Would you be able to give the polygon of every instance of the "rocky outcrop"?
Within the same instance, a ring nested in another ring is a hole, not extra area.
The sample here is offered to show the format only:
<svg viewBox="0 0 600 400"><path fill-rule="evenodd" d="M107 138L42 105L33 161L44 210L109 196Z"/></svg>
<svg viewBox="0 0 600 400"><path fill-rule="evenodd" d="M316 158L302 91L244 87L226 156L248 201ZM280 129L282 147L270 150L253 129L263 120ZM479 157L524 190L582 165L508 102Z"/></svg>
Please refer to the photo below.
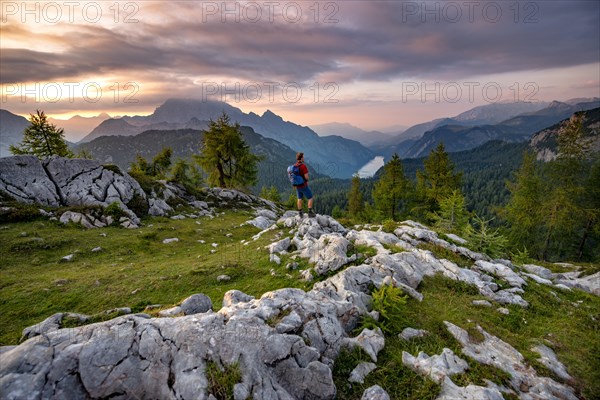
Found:
<svg viewBox="0 0 600 400"><path fill-rule="evenodd" d="M570 400L577 400L572 388L545 377L540 377L532 367L525 364L523 355L507 343L485 331L480 327L476 327L485 339L479 343L472 340L467 331L449 322L445 322L448 330L463 347L462 352L469 357L481 363L493 366L506 372L511 375L510 385L513 390L521 394L520 399L527 399ZM565 368L559 363L563 369Z"/></svg>
<svg viewBox="0 0 600 400"><path fill-rule="evenodd" d="M146 195L136 180L115 167L107 167L94 160L53 157L44 160L40 160L34 156L22 155L0 159L0 190L19 202L32 203L54 207L63 206L97 206L106 207L116 202L132 220L137 220L137 216L127 207L137 198L141 201L146 202Z"/></svg>
<svg viewBox="0 0 600 400"><path fill-rule="evenodd" d="M206 375L207 366L215 364L221 369L238 368L242 378L233 386L234 399L334 399L337 393L332 374L336 358L342 349L359 347L373 362L356 366L352 379L359 382L376 364L386 340L380 328L355 331L360 318L371 312L371 291L386 285L398 286L415 298L423 297L417 290L424 276L439 274L472 285L491 303L528 305L520 296L529 278L511 263L471 253L472 268L464 268L416 247L423 242L435 242L461 254L471 254L437 237L435 233L412 222L402 223L395 233L397 238L413 248L403 251L390 234L348 231L331 217L301 218L294 212L288 212L276 222L291 236L276 236L269 253L307 258L313 265L308 274L338 272L315 285L310 291L288 288L267 292L257 299L235 289L225 293L220 311L212 312L212 302L204 295L193 295L174 308L162 311L161 318L150 318L147 314L127 315L105 322L61 330L62 316L53 316L42 324L49 329L30 330L29 339L20 345L0 351L0 389L5 398L120 398L209 399L214 394ZM447 327L470 359L497 367L511 375L510 387L505 388L489 383L487 387L472 385L461 387L452 382L452 375L467 370L468 363L446 348L441 355L403 355L404 364L440 383L442 390L438 399L501 399L504 391L526 399L576 399L569 386L538 375L517 350L480 328L485 341L475 344L464 329L447 322ZM360 240L380 242L379 253L359 265L347 265L351 259L346 253L349 244ZM539 346L543 363L559 373L566 372L554 355ZM371 387L363 394L364 399L390 398L380 387ZM257 216L274 217L265 210L256 210ZM232 192L220 192L227 196L242 196ZM389 252L389 246L395 246L399 253ZM259 206L249 200L251 207Z"/></svg>

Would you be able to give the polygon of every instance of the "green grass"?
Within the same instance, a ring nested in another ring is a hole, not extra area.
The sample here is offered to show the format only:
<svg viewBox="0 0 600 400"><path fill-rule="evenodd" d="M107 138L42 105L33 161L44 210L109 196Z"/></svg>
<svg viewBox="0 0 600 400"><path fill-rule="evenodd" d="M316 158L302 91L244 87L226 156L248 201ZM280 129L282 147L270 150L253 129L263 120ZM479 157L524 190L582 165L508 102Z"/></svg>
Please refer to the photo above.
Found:
<svg viewBox="0 0 600 400"><path fill-rule="evenodd" d="M77 225L64 225L44 220L0 224L0 251L3 256L0 266L0 345L17 344L23 329L57 312L76 312L94 316L92 322L114 317L100 312L120 307L129 307L140 313L149 304L163 304L165 308L177 303L193 293L204 293L212 299L214 309L220 309L223 295L227 290L236 289L257 297L268 291L286 287L309 289L313 286L298 279L300 269L308 267L306 260L297 258L298 270L288 272L284 265L291 260L289 255L282 256L282 265L270 264L268 250L263 248L279 233L288 234L286 229L270 231L245 247L240 241L249 239L259 231L256 227L239 225L253 217L248 211L229 211L215 218L173 220L165 218L144 218L145 227L135 230L113 227L87 230ZM462 357L459 345L447 331L442 321L449 321L467 330L476 340L480 336L476 329L477 324L515 347L537 371L545 375L551 374L538 363L530 348L539 343L551 346L574 378L572 384L585 399L595 398L600 391L600 298L577 290L567 292L530 282L523 297L531 304L527 309L509 305L510 315L502 315L493 308L473 306L471 301L482 298L475 287L439 276L426 278L418 289L424 296L422 303L410 298L386 315L394 332L386 333L386 346L379 355L378 368L367 377L364 385L348 384L347 377L358 362L371 360L359 351L345 352L336 360L334 376L338 390L338 398L359 399L366 388L378 383L395 399L432 399L438 396L440 386L401 365L402 350L416 356L420 350L430 355L440 354L446 346ZM471 369L453 379L460 385L481 384L485 378L502 384L508 378L500 371L468 360ZM397 333L405 327L427 329L431 335L408 342L397 339ZM468 267L473 263L453 253L429 247L438 256ZM365 258L374 254L374 248L357 246L349 252L361 252ZM361 327L379 325L375 320L365 319ZM223 274L231 276L229 281L217 282L216 277ZM162 239L178 237L180 242L163 244ZM61 258L68 254L76 254L71 262L62 262ZM269 321L273 326L285 313ZM74 326L79 323L67 319L64 324ZM97 246L103 247L101 252L90 252ZM210 243L218 243L215 254Z"/></svg>
<svg viewBox="0 0 600 400"><path fill-rule="evenodd" d="M531 303L527 310L517 306L507 306L511 315L505 316L496 311L497 305L491 308L474 306L471 300L482 299L474 287L437 275L425 278L419 289L425 296L421 303L409 297L406 305L387 318L394 318L393 326L399 331L386 334L386 345L378 357L378 368L367 377L363 386L346 382L351 370L361 361L370 361L367 357L346 352L336 362L334 373L340 399L359 399L366 388L378 383L387 391L392 399L435 399L439 391L439 386L421 377L403 365L401 359L402 351L406 351L415 356L422 350L429 355L440 354L445 346L468 362L470 369L463 374L453 377L454 382L462 386L470 384L484 385L484 378L500 384L507 382L509 378L504 372L495 368L479 364L463 355L459 344L448 332L442 321L449 321L467 330L474 341L481 340L481 334L476 330L477 325L513 346L525 356L526 362L533 366L541 375L554 377L536 361L537 355L529 349L540 342L553 348L574 379L571 383L587 400L600 393L600 364L597 357L600 350L600 298L578 291L564 292L533 283L529 284L523 297ZM430 335L407 342L398 338L396 334L406 327L429 330ZM362 325L353 333L358 334L362 328L379 324L371 319L365 319ZM555 292L558 298L552 295L551 291Z"/></svg>
<svg viewBox="0 0 600 400"><path fill-rule="evenodd" d="M220 368L215 362L209 361L206 366L206 374L209 386L208 393L213 395L219 400L228 400L233 399L233 391L235 384L241 382L242 377L241 370L238 363Z"/></svg>
<svg viewBox="0 0 600 400"><path fill-rule="evenodd" d="M134 312L141 312L148 304L174 305L193 293L204 293L211 298L215 311L221 307L223 294L230 289L237 289L257 297L268 291L286 287L311 288L298 279L298 273L269 262L268 250L263 249L278 231L269 232L256 241L245 246L239 241L249 239L260 230L250 225L239 226L253 217L249 212L228 212L213 219L208 218L177 220L162 218L145 218L143 228L135 230L113 227L87 230L79 226L46 221L19 222L0 225L0 252L3 256L0 266L0 345L16 344L21 336L22 329L39 322L56 312L75 312L90 315L120 307L132 307ZM163 244L162 239L178 237L180 242ZM231 276L231 280L218 282L216 277L223 274ZM67 254L75 254L71 262L60 261ZM213 243L218 243L215 254L211 253ZM276 277L268 273L273 267L277 272ZM90 252L99 245L103 250L99 252Z"/></svg>

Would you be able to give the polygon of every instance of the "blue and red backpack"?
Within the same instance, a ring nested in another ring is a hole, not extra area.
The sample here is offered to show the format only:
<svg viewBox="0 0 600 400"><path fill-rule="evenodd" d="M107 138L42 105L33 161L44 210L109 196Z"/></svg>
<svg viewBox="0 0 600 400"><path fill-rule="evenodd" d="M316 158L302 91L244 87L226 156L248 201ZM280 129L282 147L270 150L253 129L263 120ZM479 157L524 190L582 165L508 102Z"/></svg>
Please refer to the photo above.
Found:
<svg viewBox="0 0 600 400"><path fill-rule="evenodd" d="M305 181L300 172L299 165L297 164L293 164L287 168L288 177L290 181L293 186L299 186L304 185Z"/></svg>

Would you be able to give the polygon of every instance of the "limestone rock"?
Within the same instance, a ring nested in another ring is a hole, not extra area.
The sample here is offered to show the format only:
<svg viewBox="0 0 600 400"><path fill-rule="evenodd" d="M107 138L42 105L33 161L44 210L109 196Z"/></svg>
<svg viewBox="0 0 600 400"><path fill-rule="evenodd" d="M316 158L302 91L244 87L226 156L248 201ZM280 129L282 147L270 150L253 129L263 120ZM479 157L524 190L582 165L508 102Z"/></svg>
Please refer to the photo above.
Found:
<svg viewBox="0 0 600 400"><path fill-rule="evenodd" d="M287 237L277 242L271 243L268 247L270 253L272 254L276 253L280 253L287 250L291 244L291 241L289 237Z"/></svg>
<svg viewBox="0 0 600 400"><path fill-rule="evenodd" d="M238 290L230 290L225 293L223 300L223 307L229 307L235 304L240 303L246 303L254 299L254 297L246 294Z"/></svg>
<svg viewBox="0 0 600 400"><path fill-rule="evenodd" d="M207 312L207 311L212 310L212 303L211 299L207 296L203 294L195 294L190 296L183 301L180 306L184 314L188 315Z"/></svg>
<svg viewBox="0 0 600 400"><path fill-rule="evenodd" d="M425 330L416 329L412 328L408 327L410 328L406 328L397 336L400 338L407 341L416 338L420 338L428 334L429 332Z"/></svg>
<svg viewBox="0 0 600 400"><path fill-rule="evenodd" d="M500 263L494 263L481 260L475 261L475 268L485 272L490 273L504 280L514 287L521 287L527 283L516 273L510 268Z"/></svg>
<svg viewBox="0 0 600 400"><path fill-rule="evenodd" d="M361 400L390 400L390 398L388 394L384 389L377 385L370 387L366 389L361 398Z"/></svg>
<svg viewBox="0 0 600 400"><path fill-rule="evenodd" d="M35 203L47 206L56 207L62 204L60 196L57 192L55 184L37 157L30 155L20 155L18 156L0 158L0 191L5 192L18 201L31 204Z"/></svg>
<svg viewBox="0 0 600 400"><path fill-rule="evenodd" d="M468 368L468 363L457 356L449 348L444 348L442 354L429 357L426 353L420 352L417 357L413 357L410 353L403 351L402 356L402 363L422 375L428 377L440 385L446 377L465 372Z"/></svg>
<svg viewBox="0 0 600 400"><path fill-rule="evenodd" d="M183 312L182 308L180 306L176 306L171 308L159 311L159 316L164 317L173 317L181 315Z"/></svg>
<svg viewBox="0 0 600 400"><path fill-rule="evenodd" d="M552 279L553 275L551 271L549 269L539 266L531 264L526 264L522 266L526 271L532 274L534 274L538 276L547 280L548 280Z"/></svg>
<svg viewBox="0 0 600 400"><path fill-rule="evenodd" d="M172 207L167 204L165 200L154 197L149 198L149 207L148 214L154 216L164 216L174 211Z"/></svg>
<svg viewBox="0 0 600 400"><path fill-rule="evenodd" d="M90 318L87 316L82 314L72 313L55 313L41 322L26 328L23 330L22 335L21 341L25 339L29 339L35 337L39 335L44 335L50 332L55 331L61 328L62 320L66 317L77 319L81 322L85 322Z"/></svg>
<svg viewBox="0 0 600 400"><path fill-rule="evenodd" d="M561 284L571 288L577 288L586 291L586 292L600 296L600 272L587 276L581 278L567 279L559 279L555 280L556 284Z"/></svg>
<svg viewBox="0 0 600 400"><path fill-rule="evenodd" d="M385 340L383 334L379 328L372 330L365 328L357 337L353 338L347 338L343 341L345 345L351 348L355 347L359 347L363 349L371 358L373 362L377 362L377 354L383 349L385 344Z"/></svg>
<svg viewBox="0 0 600 400"><path fill-rule="evenodd" d="M572 388L545 377L539 377L534 369L524 363L524 357L515 349L507 343L488 333L479 326L478 331L484 335L484 341L480 343L473 343L466 331L451 323L445 322L447 328L463 347L463 353L478 362L496 367L511 375L510 385L514 391L527 393L532 396L536 395L540 398L552 400L577 400Z"/></svg>
<svg viewBox="0 0 600 400"><path fill-rule="evenodd" d="M436 400L458 400L456 399L465 400L504 400L504 397L498 389L483 387L475 385L469 385L466 387L460 387L453 383L450 378L446 377L442 384L442 390Z"/></svg>
<svg viewBox="0 0 600 400"><path fill-rule="evenodd" d="M126 206L136 197L146 202L146 196L137 181L124 172L105 167L95 160L62 158L54 156L42 161L33 156L15 156L0 159L0 189L19 201L29 203L35 203L54 207L63 206L99 206L106 207L114 202L118 203L134 222L139 223L136 215Z"/></svg>
<svg viewBox="0 0 600 400"><path fill-rule="evenodd" d="M364 383L364 380L368 374L377 368L376 364L367 362L360 362L354 369L351 373L348 381L352 383L360 383L360 384Z"/></svg>
<svg viewBox="0 0 600 400"><path fill-rule="evenodd" d="M566 381L573 379L568 373L564 365L558 360L556 355L553 350L546 346L542 344L535 346L530 350L539 353L541 357L539 360L541 363L553 372L560 378Z"/></svg>

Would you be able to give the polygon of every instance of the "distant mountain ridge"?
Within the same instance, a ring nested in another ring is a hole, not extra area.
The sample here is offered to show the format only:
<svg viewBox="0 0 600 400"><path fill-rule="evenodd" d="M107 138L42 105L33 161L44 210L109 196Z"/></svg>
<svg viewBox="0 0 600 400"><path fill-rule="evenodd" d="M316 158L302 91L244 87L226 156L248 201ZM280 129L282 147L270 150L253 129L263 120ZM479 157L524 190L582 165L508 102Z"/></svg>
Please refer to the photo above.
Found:
<svg viewBox="0 0 600 400"><path fill-rule="evenodd" d="M557 157L558 143L557 139L560 132L570 120L577 115L583 115L583 137L589 147L591 153L600 153L600 108L593 108L595 109L579 112L569 118L561 121L554 125L540 131L533 135L529 142L530 146L535 153L538 160L549 161L553 160Z"/></svg>
<svg viewBox="0 0 600 400"><path fill-rule="evenodd" d="M22 141L23 137L23 132L30 122L24 117L14 114L7 110L0 109L0 157L4 157L12 155L9 150L10 145L16 144Z"/></svg>
<svg viewBox="0 0 600 400"><path fill-rule="evenodd" d="M542 102L516 102L512 103L497 103L480 106L475 107L453 117L441 118L411 126L402 133L394 137L388 144L396 144L405 140L417 139L421 137L428 131L444 125L460 125L464 126L485 125L490 125L498 123L520 114L539 110L547 107L550 103Z"/></svg>
<svg viewBox="0 0 600 400"><path fill-rule="evenodd" d="M65 139L71 142L78 142L92 130L101 123L106 120L111 118L109 114L105 113L100 114L92 117L84 117L77 115L65 120L49 117L48 121L56 126L64 129Z"/></svg>
<svg viewBox="0 0 600 400"><path fill-rule="evenodd" d="M101 136L116 135L128 136L138 134L149 129L204 129L208 120L215 119L223 112L227 113L232 120L246 126L252 127L254 131L267 138L275 139L296 151L303 151L310 162L329 176L342 178L349 177L374 157L373 152L358 142L338 136L321 137L309 128L287 121L269 110L265 111L262 116L251 112L247 114L235 107L223 102L186 99L169 99L155 110L153 114L146 116L123 117L118 120L105 120L81 141L87 142Z"/></svg>
<svg viewBox="0 0 600 400"><path fill-rule="evenodd" d="M495 124L467 125L457 123L455 119L447 119L435 122L435 127L427 132L418 140L402 142L388 150L388 158L395 150L402 158L416 158L425 156L441 142L445 143L446 151L454 152L472 149L492 140L500 140L510 142L520 142L529 140L533 134L562 120L569 117L575 112L588 110L600 106L600 99L590 102L571 104L553 101L544 108L535 111L523 113ZM476 117L463 113L461 118L476 122Z"/></svg>
<svg viewBox="0 0 600 400"><path fill-rule="evenodd" d="M341 123L334 122L323 124L310 126L310 128L320 136L338 136L357 141L367 146L383 143L391 139L394 135L394 133L384 133L376 130L370 131L366 131L350 124L346 123ZM395 134L401 134L399 132Z"/></svg>

